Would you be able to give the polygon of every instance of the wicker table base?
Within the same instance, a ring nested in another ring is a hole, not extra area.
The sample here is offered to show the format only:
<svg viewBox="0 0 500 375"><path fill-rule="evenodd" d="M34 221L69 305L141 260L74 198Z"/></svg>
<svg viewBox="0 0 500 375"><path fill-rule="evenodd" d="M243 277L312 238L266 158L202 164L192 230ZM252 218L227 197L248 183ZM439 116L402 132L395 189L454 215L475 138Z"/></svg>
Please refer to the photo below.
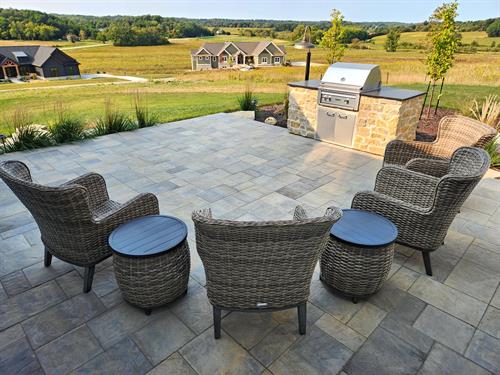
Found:
<svg viewBox="0 0 500 375"><path fill-rule="evenodd" d="M114 270L118 285L122 293L124 299L133 305L146 310L146 313L150 313L151 309L171 302L186 292L188 283L190 267L190 256L189 247L187 241L183 241L180 245L168 252L154 257L142 258L133 258L121 256L115 253L113 256Z"/></svg>
<svg viewBox="0 0 500 375"><path fill-rule="evenodd" d="M397 228L392 222L378 214L361 210L349 209L343 211L343 216L340 221L332 226L329 240L320 260L321 275L320 279L333 289L352 298L355 303L358 298L367 296L379 290L386 279L391 267L394 254L394 242L397 237Z"/></svg>
<svg viewBox="0 0 500 375"><path fill-rule="evenodd" d="M321 280L333 289L348 297L352 298L355 303L358 298L365 297L374 293L379 290L386 279L392 264L394 252L394 242L383 247L371 248L365 248L353 246L330 238L326 248L321 258Z"/></svg>
<svg viewBox="0 0 500 375"><path fill-rule="evenodd" d="M132 220L121 225L112 232L109 238L109 243L112 250L115 276L124 299L130 303L145 310L146 314L150 315L151 309L171 302L186 292L188 283L190 268L190 253L187 238L187 226L179 219L171 216L159 215L152 215Z"/></svg>

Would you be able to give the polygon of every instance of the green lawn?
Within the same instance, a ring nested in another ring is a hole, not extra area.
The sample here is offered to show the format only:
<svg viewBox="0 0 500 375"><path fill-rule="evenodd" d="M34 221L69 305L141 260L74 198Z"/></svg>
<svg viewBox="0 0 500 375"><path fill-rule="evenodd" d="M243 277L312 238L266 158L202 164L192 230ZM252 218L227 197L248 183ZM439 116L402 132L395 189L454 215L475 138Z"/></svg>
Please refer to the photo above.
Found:
<svg viewBox="0 0 500 375"><path fill-rule="evenodd" d="M474 99L481 100L491 94L500 96L500 87L461 85L452 84L446 85L445 83L443 90L443 94L440 101L440 108L444 108L453 109L465 114L468 114L468 110ZM427 85L421 84L399 84L396 86L400 87L424 91L427 89ZM436 89L433 103L435 103L439 90L439 86L436 86Z"/></svg>
<svg viewBox="0 0 500 375"><path fill-rule="evenodd" d="M78 79L72 80L54 80L50 81L36 80L24 83L16 84L18 83L4 83L0 84L0 91L20 90L24 91L28 89L37 89L42 88L55 87L81 85L94 85L104 83L119 82L123 82L125 81L120 79L114 78L97 78L93 79L86 79L82 80Z"/></svg>
<svg viewBox="0 0 500 375"><path fill-rule="evenodd" d="M0 94L0 106L5 117L0 117L0 133L12 133L5 118L16 109L21 101L33 119L34 123L50 124L54 117L54 108L57 103L63 103L69 110L90 123L103 112L105 98L111 99L117 109L133 115L133 96L135 92L133 88L129 88L114 92L112 87L108 86L70 88L63 90L38 90L19 92L4 99ZM226 111L236 111L239 107L235 93L197 92L174 93L170 92L150 92L145 97L151 111L158 113L161 122L168 122ZM283 93L257 93L259 104L269 104L283 100ZM141 85L135 85L136 89Z"/></svg>

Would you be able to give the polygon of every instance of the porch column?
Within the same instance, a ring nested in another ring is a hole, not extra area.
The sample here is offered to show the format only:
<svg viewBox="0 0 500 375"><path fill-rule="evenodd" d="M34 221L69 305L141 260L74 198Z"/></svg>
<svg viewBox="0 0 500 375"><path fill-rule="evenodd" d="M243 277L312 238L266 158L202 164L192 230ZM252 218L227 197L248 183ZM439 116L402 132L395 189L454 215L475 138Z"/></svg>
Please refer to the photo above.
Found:
<svg viewBox="0 0 500 375"><path fill-rule="evenodd" d="M7 79L8 78L6 72L6 70L4 66L2 66L3 73L4 77L4 79Z"/></svg>
<svg viewBox="0 0 500 375"><path fill-rule="evenodd" d="M17 73L17 77L21 76L20 75L19 69L18 65L15 65L16 73Z"/></svg>

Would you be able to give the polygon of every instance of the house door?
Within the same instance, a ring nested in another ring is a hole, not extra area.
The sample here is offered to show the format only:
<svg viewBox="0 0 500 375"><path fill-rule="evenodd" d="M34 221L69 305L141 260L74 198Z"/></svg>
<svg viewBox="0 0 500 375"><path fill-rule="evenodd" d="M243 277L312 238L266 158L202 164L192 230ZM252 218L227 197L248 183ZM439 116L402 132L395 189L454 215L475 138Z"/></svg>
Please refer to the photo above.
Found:
<svg viewBox="0 0 500 375"><path fill-rule="evenodd" d="M244 58L245 57L241 54L238 54L237 59L237 64L243 64Z"/></svg>
<svg viewBox="0 0 500 375"><path fill-rule="evenodd" d="M5 73L6 77L17 77L18 75L18 73L16 67L12 67L14 66L10 67L5 67Z"/></svg>

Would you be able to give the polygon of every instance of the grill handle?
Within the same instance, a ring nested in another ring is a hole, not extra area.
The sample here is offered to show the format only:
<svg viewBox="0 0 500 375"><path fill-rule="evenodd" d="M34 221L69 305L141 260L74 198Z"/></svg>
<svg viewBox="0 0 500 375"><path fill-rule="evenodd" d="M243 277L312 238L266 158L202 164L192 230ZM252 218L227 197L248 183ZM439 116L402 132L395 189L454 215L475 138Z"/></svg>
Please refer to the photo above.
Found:
<svg viewBox="0 0 500 375"><path fill-rule="evenodd" d="M335 112L331 113L333 112L327 112L329 111L326 112L327 116L331 117L335 117L336 115L336 113Z"/></svg>
<svg viewBox="0 0 500 375"><path fill-rule="evenodd" d="M339 114L339 118L342 119L346 119L349 117L347 115L343 115Z"/></svg>

